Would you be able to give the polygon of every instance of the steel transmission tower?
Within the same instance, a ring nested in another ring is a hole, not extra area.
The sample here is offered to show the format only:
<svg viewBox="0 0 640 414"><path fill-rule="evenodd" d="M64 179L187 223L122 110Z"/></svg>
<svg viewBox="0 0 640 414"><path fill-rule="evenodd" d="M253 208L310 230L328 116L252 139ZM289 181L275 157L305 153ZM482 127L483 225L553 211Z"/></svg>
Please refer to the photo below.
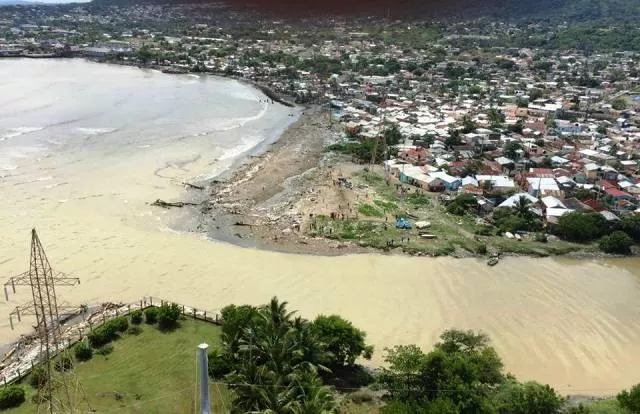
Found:
<svg viewBox="0 0 640 414"><path fill-rule="evenodd" d="M62 323L71 316L84 312L85 308L81 307L59 306L55 286L72 286L80 283L79 278L69 276L62 273L53 271L35 229L33 229L32 234L29 271L9 279L4 286L5 297L8 301L8 291L9 285L16 293L15 286L31 286L32 296L32 301L17 307L10 314L10 324L13 329L13 320L15 316L19 322L24 315L35 315L37 324L35 328L40 347L40 362L46 373L46 381L39 386L37 399L38 413L62 414L86 412L90 409L82 388L74 372L73 367L63 367L61 363L56 367L56 356L70 358L68 347L69 338L65 339L63 334Z"/></svg>

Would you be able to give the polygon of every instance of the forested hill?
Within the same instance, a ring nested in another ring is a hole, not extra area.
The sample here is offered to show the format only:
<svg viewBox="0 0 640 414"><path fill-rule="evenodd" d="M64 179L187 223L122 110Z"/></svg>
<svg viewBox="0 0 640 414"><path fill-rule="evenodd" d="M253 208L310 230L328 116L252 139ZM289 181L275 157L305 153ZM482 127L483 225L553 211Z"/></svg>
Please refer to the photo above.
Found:
<svg viewBox="0 0 640 414"><path fill-rule="evenodd" d="M640 19L640 1L636 0L463 0L398 0L391 2L387 0L271 0L92 0L94 5L173 4L223 4L233 8L254 10L261 13L278 15L282 17L302 17L321 14L326 15L376 15L394 18L438 18L452 18L465 19L483 17L483 16L509 20L548 20L574 22L580 22L592 20L608 21Z"/></svg>

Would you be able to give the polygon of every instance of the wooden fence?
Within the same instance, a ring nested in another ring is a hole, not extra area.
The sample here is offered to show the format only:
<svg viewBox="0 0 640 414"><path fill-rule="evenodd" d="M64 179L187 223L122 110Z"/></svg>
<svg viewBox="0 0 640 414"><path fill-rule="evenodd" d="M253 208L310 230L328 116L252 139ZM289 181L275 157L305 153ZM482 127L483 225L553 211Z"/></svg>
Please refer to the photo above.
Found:
<svg viewBox="0 0 640 414"><path fill-rule="evenodd" d="M101 310L91 314L88 318L83 318L83 321L62 328L62 343L54 350L52 358L69 349L77 343L85 339L87 335L100 326L120 316L127 316L136 310L144 310L151 307L156 307L175 302L149 296L138 301L124 305L106 303L101 305ZM40 363L41 355L41 343L36 339L22 350L19 342L6 355L14 354L16 356L4 357L0 369L0 384L8 385L20 381L25 377ZM205 310L181 304L179 304L183 316L219 325L221 320L218 310Z"/></svg>

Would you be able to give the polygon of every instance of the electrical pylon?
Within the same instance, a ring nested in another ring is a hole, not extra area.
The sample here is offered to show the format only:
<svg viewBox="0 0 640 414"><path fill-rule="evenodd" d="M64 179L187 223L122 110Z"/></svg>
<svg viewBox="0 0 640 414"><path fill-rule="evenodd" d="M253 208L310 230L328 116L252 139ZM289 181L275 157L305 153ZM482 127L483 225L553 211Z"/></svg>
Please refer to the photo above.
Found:
<svg viewBox="0 0 640 414"><path fill-rule="evenodd" d="M62 322L71 315L78 314L78 310L83 313L86 308L80 307L59 306L55 286L72 286L80 283L79 278L69 276L63 273L53 271L35 229L33 229L32 234L29 271L10 278L4 285L5 296L8 301L8 290L10 286L15 294L17 285L30 286L32 293L32 301L17 307L9 314L10 322L12 329L14 315L20 322L23 315L35 315L37 324L35 328L40 347L40 362L46 373L47 380L38 388L37 405L37 413L61 414L86 412L90 409L82 388L72 367L65 367L60 362L56 368L56 362L65 357L71 358L68 347L63 335Z"/></svg>

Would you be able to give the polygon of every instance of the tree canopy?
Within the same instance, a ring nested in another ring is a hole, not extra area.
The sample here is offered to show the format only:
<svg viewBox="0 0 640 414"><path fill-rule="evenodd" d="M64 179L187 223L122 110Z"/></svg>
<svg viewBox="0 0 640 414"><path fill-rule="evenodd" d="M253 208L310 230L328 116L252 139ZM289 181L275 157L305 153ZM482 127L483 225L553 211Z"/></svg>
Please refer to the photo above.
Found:
<svg viewBox="0 0 640 414"><path fill-rule="evenodd" d="M223 378L228 380L235 395L233 413L270 412L289 414L318 414L334 412L335 401L332 393L323 383L319 373L330 372L329 366L353 365L359 356L369 357L374 349L365 343L365 333L357 329L348 321L338 316L319 316L313 323L287 310L287 304L274 297L269 304L259 307L229 305L222 310L222 349L209 354L209 373L218 379Z"/></svg>
<svg viewBox="0 0 640 414"><path fill-rule="evenodd" d="M610 235L606 235L601 238L599 242L599 246L601 250L607 253L620 254L624 254L626 255L631 253L630 249L634 242L632 238L628 236L626 232L620 231L613 231Z"/></svg>
<svg viewBox="0 0 640 414"><path fill-rule="evenodd" d="M578 242L587 242L598 239L608 231L608 224L602 215L596 213L572 212L559 217L556 227L556 233L562 238L566 240Z"/></svg>
<svg viewBox="0 0 640 414"><path fill-rule="evenodd" d="M489 346L489 340L486 335L470 331L451 330L443 332L433 351L425 354L416 345L406 345L387 348L385 360L388 366L381 375L381 382L390 392L390 403L381 409L384 414L444 413L449 414L551 414L560 413L564 405L564 399L548 386L533 382L521 383L502 373L502 362L493 348Z"/></svg>

